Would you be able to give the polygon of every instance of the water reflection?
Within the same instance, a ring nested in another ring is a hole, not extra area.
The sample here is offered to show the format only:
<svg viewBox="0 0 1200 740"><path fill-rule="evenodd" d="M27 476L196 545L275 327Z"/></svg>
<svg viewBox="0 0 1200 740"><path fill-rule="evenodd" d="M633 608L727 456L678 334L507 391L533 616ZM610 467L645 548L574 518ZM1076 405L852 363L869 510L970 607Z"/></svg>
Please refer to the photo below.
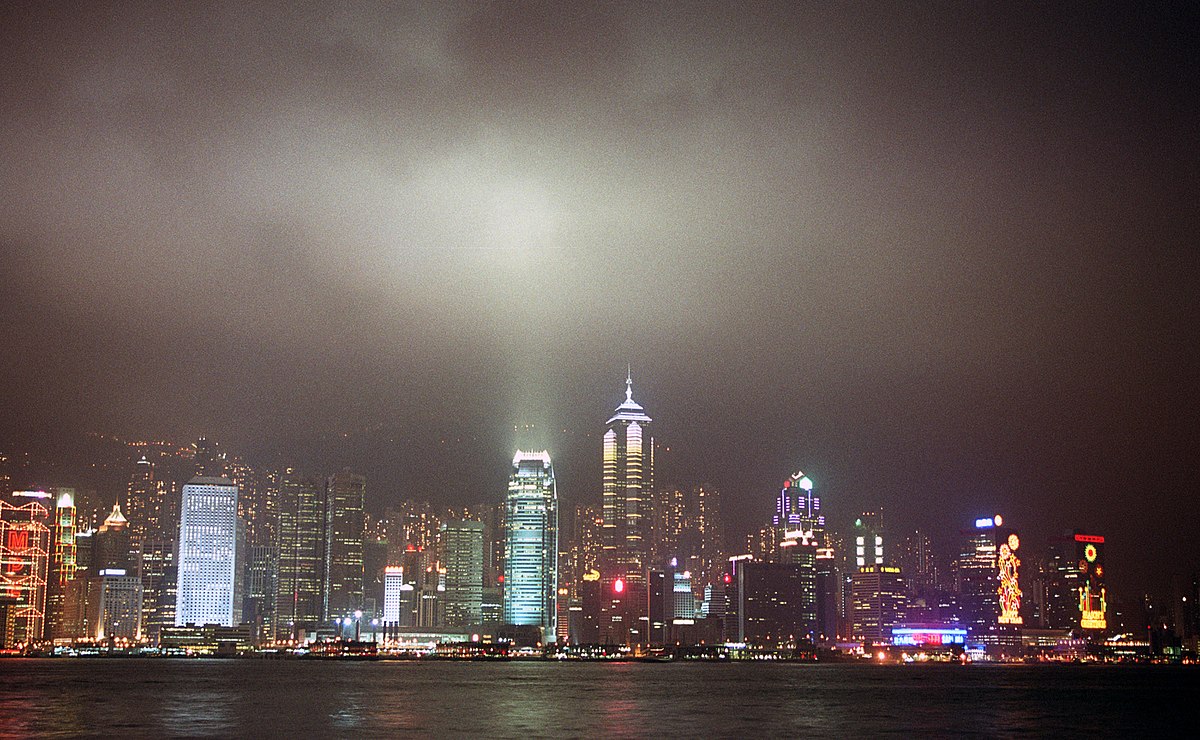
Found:
<svg viewBox="0 0 1200 740"><path fill-rule="evenodd" d="M759 736L828 734L929 733L981 735L1050 734L1153 735L1171 731L1170 720L1200 689L1200 670L1162 667L907 667L777 664L433 663L357 663L285 661L87 660L0 660L0 736L96 734L147 736L382 735L532 737L547 736Z"/></svg>

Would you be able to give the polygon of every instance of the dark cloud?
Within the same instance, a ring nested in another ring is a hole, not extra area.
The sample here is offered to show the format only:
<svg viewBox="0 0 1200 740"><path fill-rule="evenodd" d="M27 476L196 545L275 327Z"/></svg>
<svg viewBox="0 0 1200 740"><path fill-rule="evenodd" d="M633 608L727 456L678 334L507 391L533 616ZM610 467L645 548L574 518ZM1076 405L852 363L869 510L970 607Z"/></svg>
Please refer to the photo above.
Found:
<svg viewBox="0 0 1200 740"><path fill-rule="evenodd" d="M0 424L4 446L73 430L184 437L207 433L265 463L295 458L367 468L376 496L472 501L498 496L516 426L535 423L574 502L598 497L596 431L620 396L624 364L633 363L638 394L671 445L665 475L682 480L712 479L727 491L735 531L766 517L776 480L801 466L813 475L837 517L883 503L898 523L952 531L981 511L1001 510L1039 536L1073 525L1108 531L1129 572L1144 575L1166 558L1194 564L1184 542L1198 533L1179 515L1196 482L1194 290L1196 63L1194 10L1180 6L665 4L258 4L9 4L2 10L0 190L3 381L11 407Z"/></svg>

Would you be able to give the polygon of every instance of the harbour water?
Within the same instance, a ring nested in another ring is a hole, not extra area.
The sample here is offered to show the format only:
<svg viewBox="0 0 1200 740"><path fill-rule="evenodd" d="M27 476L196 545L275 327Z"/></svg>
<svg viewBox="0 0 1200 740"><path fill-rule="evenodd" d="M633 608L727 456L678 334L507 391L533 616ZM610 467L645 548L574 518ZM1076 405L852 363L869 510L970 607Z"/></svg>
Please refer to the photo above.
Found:
<svg viewBox="0 0 1200 740"><path fill-rule="evenodd" d="M1084 665L881 665L762 663L643 664L639 663L304 661L128 659L0 659L0 735L12 737L96 735L119 736L439 736L532 737L552 736L693 737L870 736L878 733L993 736L1154 736L1195 733L1195 702L1200 696L1200 669L1184 666Z"/></svg>

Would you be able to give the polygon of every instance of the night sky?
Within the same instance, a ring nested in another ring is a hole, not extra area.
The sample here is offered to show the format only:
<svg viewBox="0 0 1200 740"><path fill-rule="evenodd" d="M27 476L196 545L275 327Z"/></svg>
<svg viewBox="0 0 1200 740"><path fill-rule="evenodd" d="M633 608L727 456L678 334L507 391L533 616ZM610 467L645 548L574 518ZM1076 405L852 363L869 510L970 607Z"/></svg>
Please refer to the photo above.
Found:
<svg viewBox="0 0 1200 740"><path fill-rule="evenodd" d="M946 545L973 518L1000 511L1034 543L1071 527L1107 535L1112 579L1128 588L1198 566L1197 308L1198 54L1196 5L1053 3L518 4L418 5L383 11L375 4L7 3L0 10L0 379L0 452L56 444L87 432L188 441L205 434L258 465L353 466L369 474L371 509L404 497L463 504L500 499L516 444L550 448L564 502L600 501L600 432L623 393L626 367L663 443L662 482L713 482L723 491L733 541L769 517L780 482L798 468L811 476L835 525L882 504L892 530L925 525Z"/></svg>

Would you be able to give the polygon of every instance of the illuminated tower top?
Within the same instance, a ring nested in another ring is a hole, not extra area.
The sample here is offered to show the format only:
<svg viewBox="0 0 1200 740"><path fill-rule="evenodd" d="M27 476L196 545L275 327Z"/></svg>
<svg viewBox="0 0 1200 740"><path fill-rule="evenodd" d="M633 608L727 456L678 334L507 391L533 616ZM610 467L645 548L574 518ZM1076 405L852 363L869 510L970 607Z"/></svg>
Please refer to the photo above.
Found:
<svg viewBox="0 0 1200 740"><path fill-rule="evenodd" d="M610 425L618 421L630 421L645 424L653 420L646 414L642 406L632 399L632 387L631 372L627 372L625 399L615 410L614 414L606 423Z"/></svg>
<svg viewBox="0 0 1200 740"><path fill-rule="evenodd" d="M120 503L116 502L111 513L104 521L100 529L102 531L107 531L115 529L122 529L128 526L129 522L122 513L120 507Z"/></svg>

